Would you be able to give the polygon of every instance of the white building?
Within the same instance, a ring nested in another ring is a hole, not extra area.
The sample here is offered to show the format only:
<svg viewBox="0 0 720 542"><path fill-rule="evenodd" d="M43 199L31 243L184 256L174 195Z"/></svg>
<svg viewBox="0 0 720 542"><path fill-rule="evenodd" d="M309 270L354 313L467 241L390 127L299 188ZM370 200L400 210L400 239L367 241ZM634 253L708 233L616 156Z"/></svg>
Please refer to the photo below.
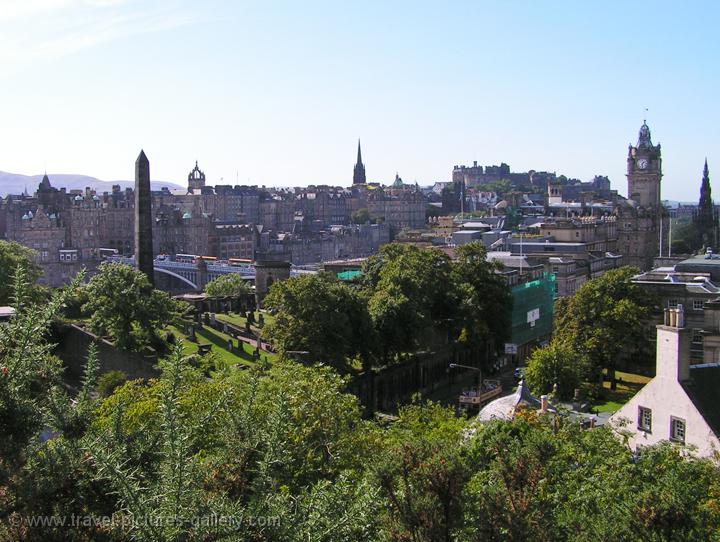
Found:
<svg viewBox="0 0 720 542"><path fill-rule="evenodd" d="M712 457L715 452L720 452L720 441L718 437L720 426L720 364L716 363L696 365L690 365L691 329L685 328L683 308L681 304L675 309L665 309L664 324L657 327L656 376L649 382L627 403L610 418L610 423L618 428L624 420L628 424L618 430L629 435L629 445L634 449L667 440L683 445L693 447L696 455L703 457Z"/></svg>

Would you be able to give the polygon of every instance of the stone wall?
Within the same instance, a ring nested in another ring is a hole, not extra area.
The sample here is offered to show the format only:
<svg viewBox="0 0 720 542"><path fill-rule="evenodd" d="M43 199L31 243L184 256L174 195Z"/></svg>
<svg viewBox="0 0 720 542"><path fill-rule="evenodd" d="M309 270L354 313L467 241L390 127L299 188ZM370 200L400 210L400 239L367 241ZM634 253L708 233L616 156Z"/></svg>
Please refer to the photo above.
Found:
<svg viewBox="0 0 720 542"><path fill-rule="evenodd" d="M155 365L157 360L156 356L146 356L139 353L121 350L106 340L100 338L76 325L70 324L57 330L57 345L55 353L63 362L70 378L76 378L82 375L86 364L88 348L93 341L97 344L100 364L100 374L115 370L123 372L130 379L145 379L157 377L159 372Z"/></svg>
<svg viewBox="0 0 720 542"><path fill-rule="evenodd" d="M433 352L422 352L405 361L376 370L364 373L352 379L348 384L348 391L358 396L367 417L377 411L392 412L396 411L399 404L408 403L415 393L428 394L451 383L457 372L448 370L450 362L476 366L471 352L458 350L449 346Z"/></svg>

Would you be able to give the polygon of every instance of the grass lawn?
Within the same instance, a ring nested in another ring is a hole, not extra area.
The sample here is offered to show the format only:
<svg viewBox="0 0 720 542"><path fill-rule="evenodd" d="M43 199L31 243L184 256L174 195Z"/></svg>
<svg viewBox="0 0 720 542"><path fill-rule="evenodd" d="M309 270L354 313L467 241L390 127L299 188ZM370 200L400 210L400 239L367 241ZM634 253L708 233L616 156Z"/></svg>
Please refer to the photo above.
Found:
<svg viewBox="0 0 720 542"><path fill-rule="evenodd" d="M190 342L185 333L179 328L175 326L170 326L169 329L173 331L177 337L183 341L183 354L188 355L197 353L198 349L198 345L212 345L212 352L224 363L229 366L239 364L253 366L258 363L252 356L255 347L241 341L242 352L232 353L226 349L230 336L220 331L211 328L207 326L198 327L195 332L197 343ZM266 352L261 352L260 356L273 363L277 358L278 355ZM237 345L237 340L232 341Z"/></svg>
<svg viewBox="0 0 720 542"><path fill-rule="evenodd" d="M606 396L604 400L593 405L593 410L597 412L614 412L618 410L644 386L651 378L635 374L620 372L616 372L617 386L616 390L610 390L610 382L604 382L603 385L606 391Z"/></svg>
<svg viewBox="0 0 720 542"><path fill-rule="evenodd" d="M245 325L246 319L236 313L230 313L226 314L220 313L216 313L216 317L217 321L232 324L241 329L245 329ZM262 312L265 324L268 324L274 321L275 317L267 312ZM258 334L261 330L257 325L258 311L255 312L256 323L251 325L251 329Z"/></svg>

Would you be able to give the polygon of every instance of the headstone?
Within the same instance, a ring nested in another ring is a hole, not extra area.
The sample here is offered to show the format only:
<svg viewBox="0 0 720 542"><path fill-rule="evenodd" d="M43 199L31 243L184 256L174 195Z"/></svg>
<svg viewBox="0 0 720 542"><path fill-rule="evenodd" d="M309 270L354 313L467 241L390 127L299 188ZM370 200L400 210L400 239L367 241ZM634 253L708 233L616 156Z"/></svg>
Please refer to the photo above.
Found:
<svg viewBox="0 0 720 542"><path fill-rule="evenodd" d="M210 324L214 327L216 324L216 315L215 313L211 313L210 316Z"/></svg>
<svg viewBox="0 0 720 542"><path fill-rule="evenodd" d="M227 350L232 353L234 350L234 346L233 341L230 337L228 340Z"/></svg>
<svg viewBox="0 0 720 542"><path fill-rule="evenodd" d="M188 327L188 340L192 342L196 342L195 328L193 324Z"/></svg>
<svg viewBox="0 0 720 542"><path fill-rule="evenodd" d="M227 323L223 323L223 333L228 334L229 329Z"/></svg>

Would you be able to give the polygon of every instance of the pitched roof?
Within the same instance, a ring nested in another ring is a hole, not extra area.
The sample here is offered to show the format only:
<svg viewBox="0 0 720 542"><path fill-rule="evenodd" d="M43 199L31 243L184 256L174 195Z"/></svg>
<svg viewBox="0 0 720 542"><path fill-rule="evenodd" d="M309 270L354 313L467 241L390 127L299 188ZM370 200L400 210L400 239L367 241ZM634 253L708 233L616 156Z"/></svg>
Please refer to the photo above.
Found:
<svg viewBox="0 0 720 542"><path fill-rule="evenodd" d="M532 395L529 390L525 385L523 380L521 380L515 393L494 400L487 404L479 413L477 417L477 421L484 422L494 419L510 420L514 417L517 407L520 406L534 410L539 410L541 407L541 401ZM556 412L555 408L548 405L548 411L552 412Z"/></svg>
<svg viewBox="0 0 720 542"><path fill-rule="evenodd" d="M720 389L720 364L713 364L691 365L691 380L681 383L688 396L715 434L720 436L720 396L717 394Z"/></svg>

